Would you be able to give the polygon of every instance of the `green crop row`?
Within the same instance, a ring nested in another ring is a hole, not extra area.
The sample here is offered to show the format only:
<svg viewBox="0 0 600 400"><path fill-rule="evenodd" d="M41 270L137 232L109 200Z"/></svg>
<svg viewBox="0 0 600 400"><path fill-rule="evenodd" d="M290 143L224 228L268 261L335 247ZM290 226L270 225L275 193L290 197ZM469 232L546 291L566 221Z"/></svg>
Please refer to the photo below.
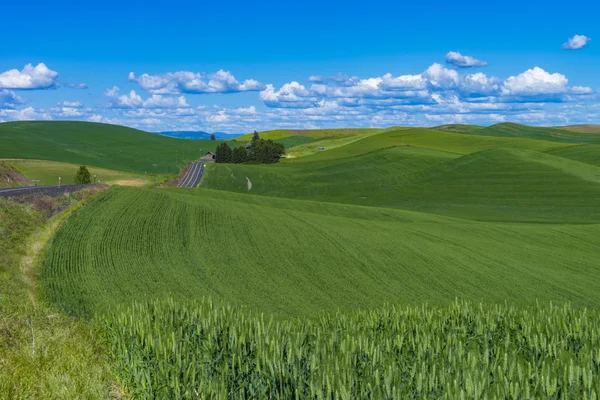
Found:
<svg viewBox="0 0 600 400"><path fill-rule="evenodd" d="M445 307L405 307L387 306L379 310L326 315L313 319L277 319L236 307L215 305L210 301L180 302L170 300L139 302L127 307L120 307L101 318L107 329L107 338L113 363L127 392L134 398L193 398L366 399L429 398L433 399L486 398L511 399L597 399L600 384L600 314L570 307L540 306L529 309L506 306L486 306L457 301Z"/></svg>

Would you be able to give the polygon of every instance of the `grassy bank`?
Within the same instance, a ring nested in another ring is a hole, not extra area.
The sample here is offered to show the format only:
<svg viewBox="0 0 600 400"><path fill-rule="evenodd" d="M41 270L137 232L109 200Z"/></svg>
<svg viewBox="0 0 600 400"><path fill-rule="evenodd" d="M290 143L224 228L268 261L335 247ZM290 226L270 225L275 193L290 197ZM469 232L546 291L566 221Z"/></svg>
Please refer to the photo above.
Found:
<svg viewBox="0 0 600 400"><path fill-rule="evenodd" d="M46 221L41 211L28 204L21 204L0 198L0 294L0 398L45 399L106 398L110 392L110 378L102 346L89 324L65 316L39 298L37 283L37 264L46 244L61 222L73 209L64 212Z"/></svg>

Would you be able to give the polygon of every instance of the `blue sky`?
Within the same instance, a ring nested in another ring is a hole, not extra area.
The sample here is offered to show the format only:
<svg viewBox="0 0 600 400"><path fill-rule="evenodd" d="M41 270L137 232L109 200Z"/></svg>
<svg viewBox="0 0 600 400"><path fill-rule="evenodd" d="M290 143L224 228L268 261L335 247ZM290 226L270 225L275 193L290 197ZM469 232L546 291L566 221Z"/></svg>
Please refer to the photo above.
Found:
<svg viewBox="0 0 600 400"><path fill-rule="evenodd" d="M600 123L600 78L597 67L600 63L600 26L596 21L600 6L591 2L572 4L532 1L474 2L371 2L362 3L310 1L267 2L102 2L101 7L76 1L12 3L2 5L0 33L4 39L0 51L0 121L31 119L72 119L116 123L153 131L170 130L193 130L245 132L255 129L409 125L427 126L453 122L487 124L511 121L542 125L581 123Z"/></svg>

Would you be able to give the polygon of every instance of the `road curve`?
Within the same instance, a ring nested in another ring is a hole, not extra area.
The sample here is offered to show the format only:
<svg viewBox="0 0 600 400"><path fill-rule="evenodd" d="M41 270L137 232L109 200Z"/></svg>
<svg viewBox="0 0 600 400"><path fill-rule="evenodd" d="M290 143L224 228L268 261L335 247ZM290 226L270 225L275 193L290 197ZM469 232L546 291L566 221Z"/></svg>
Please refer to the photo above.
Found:
<svg viewBox="0 0 600 400"><path fill-rule="evenodd" d="M188 172L183 180L178 187L185 187L192 188L197 187L204 172L204 162L194 162L188 171Z"/></svg>
<svg viewBox="0 0 600 400"><path fill-rule="evenodd" d="M88 185L82 184L80 185L61 185L60 187L56 186L30 186L24 187L4 188L0 189L0 197L17 197L21 196L35 193L39 193L51 196L68 192L72 192L83 189L89 187L96 185Z"/></svg>

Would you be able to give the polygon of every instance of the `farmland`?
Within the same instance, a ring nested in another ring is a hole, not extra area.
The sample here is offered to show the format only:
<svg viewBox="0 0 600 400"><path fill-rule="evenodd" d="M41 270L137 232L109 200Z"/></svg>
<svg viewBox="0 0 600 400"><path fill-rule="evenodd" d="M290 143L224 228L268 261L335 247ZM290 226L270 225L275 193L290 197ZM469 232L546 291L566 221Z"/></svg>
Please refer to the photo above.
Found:
<svg viewBox="0 0 600 400"><path fill-rule="evenodd" d="M31 181L35 181L38 185L56 185L60 176L62 184L73 184L79 165L75 164L52 161L36 160L9 160L10 164L18 169L21 173ZM154 177L150 174L126 172L108 169L92 167L88 167L89 173L102 183L111 184L118 184L132 186L142 186L152 184ZM159 175L158 181L164 180L164 176Z"/></svg>
<svg viewBox="0 0 600 400"><path fill-rule="evenodd" d="M290 157L274 165L240 164L209 164L199 189L112 187L94 198L67 219L53 237L39 264L40 296L62 313L90 323L104 339L111 370L124 393L131 397L328 398L586 398L597 397L600 357L597 331L600 326L600 253L597 239L600 232L600 164L595 133L501 124L490 127L455 125L432 129L395 127L378 130L268 131L260 135L287 144ZM13 161L21 171L42 170L36 161ZM124 177L135 172L118 172L113 179Z"/></svg>
<svg viewBox="0 0 600 400"><path fill-rule="evenodd" d="M458 297L469 300L502 302L507 299L518 305L534 304L536 300L563 303L568 301L577 306L592 306L600 302L600 295L596 289L600 283L600 253L595 250L599 224L543 224L480 222L409 211L274 198L207 190L167 189L159 192L146 189L121 188L111 189L68 220L56 236L46 258L42 276L52 300L68 312L77 315L92 315L117 303L173 296L180 299L209 297L287 316L316 315L320 313L379 307L385 303L447 303Z"/></svg>
<svg viewBox="0 0 600 400"><path fill-rule="evenodd" d="M154 168L153 164L158 164L159 173L176 174L176 159L181 166L185 164L182 160L192 160L209 151L214 151L220 141L177 139L120 126L85 122L59 121L25 121L0 123L0 158L11 158L55 161L142 174Z"/></svg>

